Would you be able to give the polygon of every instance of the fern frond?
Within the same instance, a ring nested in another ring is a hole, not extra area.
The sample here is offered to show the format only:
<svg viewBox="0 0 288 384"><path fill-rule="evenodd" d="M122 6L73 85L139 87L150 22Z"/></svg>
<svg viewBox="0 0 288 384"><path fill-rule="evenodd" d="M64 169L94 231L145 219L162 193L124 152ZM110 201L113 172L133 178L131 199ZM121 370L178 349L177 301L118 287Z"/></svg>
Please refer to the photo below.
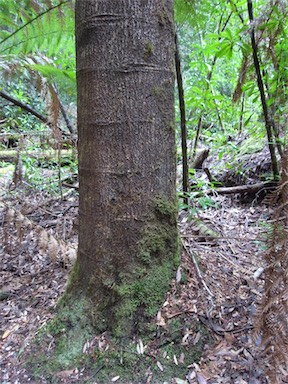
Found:
<svg viewBox="0 0 288 384"><path fill-rule="evenodd" d="M7 54L26 53L24 54L34 53L37 51L44 51L53 48L55 53L63 36L67 33L73 37L74 23L74 19L71 15L71 8L67 6L72 0L60 1L48 8L46 1L40 1L37 7L31 7L31 1L28 6L29 13L24 12L21 8L21 2L8 2L1 0L0 3L0 23L6 27L0 31L0 55ZM65 20L59 21L59 14L57 10L66 6L66 14ZM7 18L14 20L7 25ZM7 2L6 7L3 7L3 2Z"/></svg>
<svg viewBox="0 0 288 384"><path fill-rule="evenodd" d="M57 84L57 88L61 89L63 94L75 95L76 86L75 63L74 22L73 0L21 0L16 2L12 1L0 0L0 21L1 25L0 34L0 62L3 80L17 76L27 79L30 84L46 95L51 94L49 87ZM50 98L54 104L49 105L48 110L55 110L55 95Z"/></svg>
<svg viewBox="0 0 288 384"><path fill-rule="evenodd" d="M5 202L6 212L4 218L4 244L8 246L9 235L8 231L11 231L11 228L15 228L18 241L22 243L25 235L25 241L29 242L36 237L40 255L44 255L47 251L52 262L56 262L58 257L62 261L64 265L68 263L72 263L75 261L77 252L74 247L62 240L56 239L52 234L42 227L34 223L22 212L16 210L10 207Z"/></svg>

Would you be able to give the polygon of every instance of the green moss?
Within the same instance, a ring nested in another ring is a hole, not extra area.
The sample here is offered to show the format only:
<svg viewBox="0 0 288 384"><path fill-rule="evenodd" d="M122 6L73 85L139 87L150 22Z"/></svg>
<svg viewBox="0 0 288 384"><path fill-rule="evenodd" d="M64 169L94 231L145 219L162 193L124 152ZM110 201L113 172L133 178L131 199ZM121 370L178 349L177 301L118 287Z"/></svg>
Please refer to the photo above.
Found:
<svg viewBox="0 0 288 384"><path fill-rule="evenodd" d="M173 132L177 131L176 130L176 125L174 120L172 121L170 121L168 126L169 130L171 130Z"/></svg>
<svg viewBox="0 0 288 384"><path fill-rule="evenodd" d="M83 353L83 346L93 333L93 329L87 316L88 304L87 299L78 297L72 301L65 296L58 308L55 318L52 320L41 330L35 343L35 348L33 352L33 357L29 362L29 366L32 370L35 378L45 375L49 376L58 371L78 366L85 356ZM50 344L55 348L47 348Z"/></svg>
<svg viewBox="0 0 288 384"><path fill-rule="evenodd" d="M170 201L166 199L161 197L157 197L154 202L156 214L161 220L163 219L168 223L172 225L176 225L178 209L177 204L175 201Z"/></svg>
<svg viewBox="0 0 288 384"><path fill-rule="evenodd" d="M152 204L153 217L146 226L143 231L142 238L138 243L138 247L135 258L129 272L120 274L121 283L115 286L117 292L119 305L116 308L115 314L117 327L117 334L121 334L125 328L127 334L127 320L131 322L131 328L137 323L138 329L156 315L158 310L165 298L172 277L176 268L179 264L179 251L178 232L176 219L177 211L177 204L161 197L157 197Z"/></svg>
<svg viewBox="0 0 288 384"><path fill-rule="evenodd" d="M149 41L145 43L144 52L144 56L146 59L150 57L152 54L153 56L154 48L152 42Z"/></svg>
<svg viewBox="0 0 288 384"><path fill-rule="evenodd" d="M66 292L68 291L68 293L71 289L72 287L74 290L74 284L78 284L77 283L79 279L79 277L80 267L77 258L74 264L71 272L70 272L68 281L67 285ZM62 300L65 295L60 299Z"/></svg>
<svg viewBox="0 0 288 384"><path fill-rule="evenodd" d="M160 97L162 93L163 92L159 86L155 85L153 91L156 97Z"/></svg>

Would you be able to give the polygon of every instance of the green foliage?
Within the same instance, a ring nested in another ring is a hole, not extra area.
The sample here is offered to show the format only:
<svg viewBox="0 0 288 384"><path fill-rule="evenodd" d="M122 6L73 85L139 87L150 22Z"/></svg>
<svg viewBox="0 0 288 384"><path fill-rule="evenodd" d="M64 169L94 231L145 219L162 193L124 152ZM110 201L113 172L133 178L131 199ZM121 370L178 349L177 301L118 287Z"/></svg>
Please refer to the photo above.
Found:
<svg viewBox="0 0 288 384"><path fill-rule="evenodd" d="M3 27L0 32L0 60L4 69L6 74L18 70L28 77L30 73L24 70L31 70L51 80L59 79L65 83L66 79L75 80L75 74L74 19L72 1L48 1L43 0L33 1L28 0L16 2L0 0L0 21ZM6 63L11 63L12 60L13 65L6 65Z"/></svg>
<svg viewBox="0 0 288 384"><path fill-rule="evenodd" d="M273 138L268 142L281 153L287 139L288 98L287 87L288 78L287 69L287 52L288 10L286 1L269 2L252 0L254 15L253 25L250 23L247 6L247 0L228 0L194 2L196 1L176 0L175 5L175 17L177 25L178 41L181 53L182 76L184 83L188 138L196 148L199 141L218 154L218 160L222 159L224 155L229 157L229 162L221 163L234 170L236 175L244 176L243 162L239 161L243 155L261 150L267 143L267 124L273 127ZM252 27L254 28L261 74L264 86L264 99L260 94L255 68L251 38ZM195 184L196 192L191 193L191 197L208 187L190 174L191 183ZM265 118L263 99L267 101L269 120ZM179 129L179 109L177 105L176 114ZM206 208L206 202L201 198L201 207ZM247 139L239 148L243 138Z"/></svg>
<svg viewBox="0 0 288 384"><path fill-rule="evenodd" d="M58 51L58 57L64 53L64 60L70 53L75 51L72 49L73 42L74 20L72 3L70 0L58 1L53 1L37 0L39 1L24 0L16 2L12 1L0 0L0 20L2 27L0 33L0 53L1 57L8 56L22 55L24 56L33 55L37 52L46 52L46 56L54 56ZM63 13L65 9L65 18Z"/></svg>
<svg viewBox="0 0 288 384"><path fill-rule="evenodd" d="M0 20L2 27L0 31L0 51L1 77L0 88L17 99L33 107L45 116L47 106L52 116L55 112L59 97L64 103L76 101L75 66L74 19L74 9L72 0L21 0L16 2L12 1L0 0ZM21 121L17 120L16 124L23 130L28 130L31 124L35 123L35 118L28 117L22 110L21 115L27 118ZM15 120L15 109L20 116L20 109L13 106L7 106L3 116L8 118L6 125ZM54 89L59 90L58 96Z"/></svg>
<svg viewBox="0 0 288 384"><path fill-rule="evenodd" d="M185 97L187 113L190 118L188 128L188 136L193 139L198 121L201 115L202 121L202 139L210 135L214 144L218 142L220 147L224 143L218 133L224 129L222 134L234 136L238 134L240 115L243 113L245 131L256 139L256 132L255 127L263 126L262 110L259 92L256 81L252 55L247 8L247 1L238 0L230 0L227 8L227 1L205 1L201 3L179 0L175 2L175 12L182 57L183 76L185 81ZM271 114L280 130L285 126L284 122L287 115L287 80L287 47L287 8L283 2L272 4L262 1L254 2L254 8L256 31L261 67L266 87L266 95ZM245 92L245 106L242 113L239 101L240 95ZM232 95L236 102L232 104ZM243 66L246 57L247 63ZM213 7L213 17L211 11Z"/></svg>

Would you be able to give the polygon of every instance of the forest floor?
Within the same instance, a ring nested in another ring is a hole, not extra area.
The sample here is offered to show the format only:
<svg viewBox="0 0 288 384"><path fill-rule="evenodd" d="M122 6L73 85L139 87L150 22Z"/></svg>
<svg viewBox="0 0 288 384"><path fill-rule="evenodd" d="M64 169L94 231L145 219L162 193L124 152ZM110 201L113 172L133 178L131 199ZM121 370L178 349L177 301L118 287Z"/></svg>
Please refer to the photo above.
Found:
<svg viewBox="0 0 288 384"><path fill-rule="evenodd" d="M182 260L166 298L155 320L155 338L147 345L140 340L135 340L135 354L139 360L146 359L146 371L143 379L128 380L133 384L140 383L152 384L173 383L214 384L218 383L241 384L268 383L264 373L266 361L257 346L257 337L253 337L255 319L263 288L263 277L260 271L264 264L263 254L265 247L265 239L270 212L267 206L253 202L242 204L238 195L227 197L214 195L212 206L197 210L197 215L182 211L179 216L179 226L182 242ZM1 264L0 281L0 361L0 380L1 384L52 383L105 383L97 380L101 366L94 371L82 364L55 372L53 378L47 379L38 372L38 379L34 379L26 359L28 351L31 358L31 346L34 339L54 315L57 302L64 290L77 248L77 215L78 197L75 189L65 189L63 199L36 192L24 183L12 191L8 189L7 179L0 178L0 237L3 241L0 251ZM83 348L83 356L94 348L102 349L105 344L105 335L89 340ZM106 382L126 383L115 368Z"/></svg>

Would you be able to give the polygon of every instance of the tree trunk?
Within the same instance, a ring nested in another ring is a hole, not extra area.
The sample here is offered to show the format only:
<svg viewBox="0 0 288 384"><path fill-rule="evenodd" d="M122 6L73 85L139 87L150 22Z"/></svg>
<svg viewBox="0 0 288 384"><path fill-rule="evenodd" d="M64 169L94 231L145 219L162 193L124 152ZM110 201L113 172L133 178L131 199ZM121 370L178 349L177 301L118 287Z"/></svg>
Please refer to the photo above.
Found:
<svg viewBox="0 0 288 384"><path fill-rule="evenodd" d="M257 51L258 52L255 35L255 29L254 25L251 29L250 33L254 64L261 101L263 113L265 121L265 125L268 142L268 147L270 152L271 162L272 171L273 171L274 180L277 180L279 176L279 171L275 148L275 143L273 138L273 134L271 121L271 117L269 116L268 107L266 99L263 81L261 74L260 64ZM250 23L252 24L254 20L253 11L253 5L252 0L247 0L247 4Z"/></svg>
<svg viewBox="0 0 288 384"><path fill-rule="evenodd" d="M120 336L140 329L145 322L155 315L167 291L173 270L178 260L177 205L175 189L175 133L174 110L174 47L173 0L77 0L76 5L76 40L78 107L79 159L79 242L78 257L65 298L82 298L97 330L110 329Z"/></svg>

